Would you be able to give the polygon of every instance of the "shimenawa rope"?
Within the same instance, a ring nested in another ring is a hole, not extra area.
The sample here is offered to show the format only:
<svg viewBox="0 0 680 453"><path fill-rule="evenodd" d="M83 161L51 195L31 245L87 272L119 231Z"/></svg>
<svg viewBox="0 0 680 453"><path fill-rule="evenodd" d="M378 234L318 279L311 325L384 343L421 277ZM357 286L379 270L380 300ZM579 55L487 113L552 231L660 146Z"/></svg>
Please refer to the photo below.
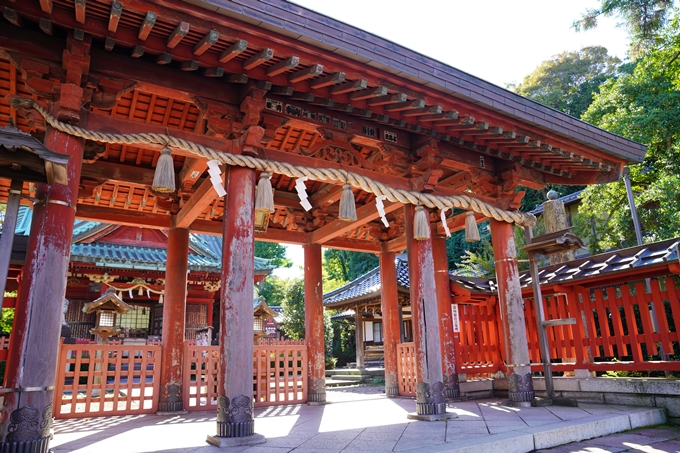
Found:
<svg viewBox="0 0 680 453"><path fill-rule="evenodd" d="M33 108L40 113L51 127L67 134L103 143L132 145L141 144L154 144L178 148L204 158L219 161L228 165L246 167L258 170L281 174L293 178L304 178L317 181L339 181L394 202L406 203L439 209L446 208L457 208L473 211L493 219L523 226L534 226L537 219L531 214L499 209L489 204L466 195L441 196L413 191L391 188L382 183L344 169L316 168L296 166L283 162L275 162L254 157L223 152L176 137L153 133L131 134L109 134L92 131L67 124L58 120L32 99L16 97L12 101L13 107Z"/></svg>

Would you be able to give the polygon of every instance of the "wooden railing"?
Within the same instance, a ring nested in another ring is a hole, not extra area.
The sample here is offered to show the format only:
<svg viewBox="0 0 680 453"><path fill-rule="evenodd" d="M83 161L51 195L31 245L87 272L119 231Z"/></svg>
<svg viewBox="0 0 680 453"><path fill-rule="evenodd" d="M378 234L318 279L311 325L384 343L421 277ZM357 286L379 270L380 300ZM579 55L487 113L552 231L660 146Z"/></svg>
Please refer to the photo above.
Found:
<svg viewBox="0 0 680 453"><path fill-rule="evenodd" d="M457 372L472 375L486 375L496 372L501 365L501 357L500 353L502 336L499 332L499 326L497 322L497 315L498 305L467 305L459 304L458 311L460 328L459 337L459 345L456 356Z"/></svg>
<svg viewBox="0 0 680 453"><path fill-rule="evenodd" d="M4 337L0 337L0 361L6 361L8 358L8 352L10 341L10 340L9 336L2 336Z"/></svg>
<svg viewBox="0 0 680 453"><path fill-rule="evenodd" d="M416 396L416 386L417 384L415 362L415 349L413 341L408 343L401 343L397 344L397 359L399 392L400 396Z"/></svg>
<svg viewBox="0 0 680 453"><path fill-rule="evenodd" d="M623 283L606 287L588 289L584 287L573 293L547 298L543 301L547 319L576 318L576 324L548 329L551 359L566 363L555 364L554 368L559 371L569 371L575 368L586 368L592 371L680 371L680 291L673 276L649 280L649 292L645 282ZM535 329L533 301L526 301L529 338L535 338ZM530 353L532 362L539 362L537 341L530 341Z"/></svg>
<svg viewBox="0 0 680 453"><path fill-rule="evenodd" d="M160 374L160 357L161 347L157 346L120 345L116 346L62 344L60 348L54 397L54 418L69 418L114 415L124 415L153 413L157 411Z"/></svg>
<svg viewBox="0 0 680 453"><path fill-rule="evenodd" d="M305 403L307 396L307 348L304 344L254 345L253 370L253 394L255 406L262 406ZM212 410L217 408L219 350L219 346L197 346L190 341L185 342L183 404L186 411Z"/></svg>

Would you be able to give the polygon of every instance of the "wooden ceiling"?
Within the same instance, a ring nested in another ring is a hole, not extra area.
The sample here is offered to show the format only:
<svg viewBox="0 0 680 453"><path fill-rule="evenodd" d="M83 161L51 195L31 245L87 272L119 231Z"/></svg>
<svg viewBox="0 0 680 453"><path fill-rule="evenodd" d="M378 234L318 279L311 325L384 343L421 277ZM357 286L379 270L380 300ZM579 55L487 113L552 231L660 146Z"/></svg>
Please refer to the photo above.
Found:
<svg viewBox="0 0 680 453"><path fill-rule="evenodd" d="M104 79L126 86L112 105L92 105L87 127L123 132L166 132L220 149L239 132L232 126L240 121L239 103L247 89L266 89L266 107L262 113L266 145L259 157L301 165L342 168L356 171L396 187L446 194L470 193L504 208L517 206L520 198L513 193L517 183L538 188L548 183L583 184L617 179L624 161L479 105L472 104L342 57L232 19L216 16L210 20L193 6L180 2L127 1L0 0L5 22L0 29L0 127L17 115L4 95L19 95L45 101L51 98L26 80L25 57L48 64L50 68L39 81L59 81L62 55L67 33L93 37L88 83L95 92L105 92ZM78 217L96 220L168 228L170 213L182 216L192 208L188 223L194 230L220 235L223 201L208 194L205 163L184 153L173 153L180 186L177 193L164 198L151 193L150 185L160 150L156 147L90 144L87 148L78 201ZM308 214L299 206L293 179L274 175L276 213L271 215L269 231L257 239L298 243L317 240L334 247L379 251L381 241L391 241L395 250L403 245L403 210L388 205L390 228L386 230L372 212L348 227L337 222L339 187L325 182L306 182L313 208ZM373 205L375 196L355 189L357 207ZM6 198L9 182L0 178L0 199ZM18 126L26 131L36 126L18 116ZM463 223L451 218L450 226L458 229ZM26 183L24 193L30 196L32 185Z"/></svg>

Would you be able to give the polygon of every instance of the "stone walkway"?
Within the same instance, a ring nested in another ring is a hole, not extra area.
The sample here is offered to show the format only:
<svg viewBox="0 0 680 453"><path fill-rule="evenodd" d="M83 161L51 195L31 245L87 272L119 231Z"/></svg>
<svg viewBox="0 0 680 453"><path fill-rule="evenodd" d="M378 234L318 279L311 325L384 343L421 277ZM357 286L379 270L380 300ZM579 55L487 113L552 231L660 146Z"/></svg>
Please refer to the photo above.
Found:
<svg viewBox="0 0 680 453"><path fill-rule="evenodd" d="M577 408L566 407L516 408L504 406L498 399L450 403L449 411L457 414L457 418L444 422L409 421L405 416L416 408L413 399L387 399L374 388L370 389L353 388L329 391L328 396L335 403L321 406L294 405L259 408L255 411L257 432L266 436L266 443L256 446L219 449L205 443L206 435L215 433L215 417L213 412L200 412L174 417L148 415L87 419L60 420L55 423L55 437L51 444L54 453L71 452L154 452L177 453L341 452L398 452L402 451L475 453L484 452L522 453L559 446L548 451L557 453L576 452L592 453L633 451L651 453L668 453L678 451L680 432L677 428L636 430L631 432L583 442L578 441L641 427L661 424L666 420L663 411L654 408L585 404ZM651 436L658 431L659 437Z"/></svg>

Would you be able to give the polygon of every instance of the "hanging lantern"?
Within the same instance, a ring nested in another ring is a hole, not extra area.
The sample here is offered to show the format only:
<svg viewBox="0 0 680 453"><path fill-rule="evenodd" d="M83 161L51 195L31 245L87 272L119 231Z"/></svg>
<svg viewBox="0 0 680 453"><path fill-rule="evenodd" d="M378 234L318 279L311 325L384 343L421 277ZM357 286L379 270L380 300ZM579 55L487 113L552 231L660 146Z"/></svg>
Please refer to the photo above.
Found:
<svg viewBox="0 0 680 453"><path fill-rule="evenodd" d="M343 186L340 202L340 206L339 217L340 220L353 222L357 220L357 216L355 202L353 194L351 185L346 183Z"/></svg>
<svg viewBox="0 0 680 453"><path fill-rule="evenodd" d="M414 223L414 239L419 240L426 240L430 238L430 225L428 215L422 206L418 205L420 206L416 206L415 212Z"/></svg>
<svg viewBox="0 0 680 453"><path fill-rule="evenodd" d="M159 193L166 194L174 192L176 188L175 183L175 176L173 159L171 154L171 150L167 147L164 147L161 151L156 167L152 187L152 191Z"/></svg>
<svg viewBox="0 0 680 453"><path fill-rule="evenodd" d="M478 228L474 214L472 211L467 211L465 221L465 232L466 242L475 242L480 241L480 236Z"/></svg>

